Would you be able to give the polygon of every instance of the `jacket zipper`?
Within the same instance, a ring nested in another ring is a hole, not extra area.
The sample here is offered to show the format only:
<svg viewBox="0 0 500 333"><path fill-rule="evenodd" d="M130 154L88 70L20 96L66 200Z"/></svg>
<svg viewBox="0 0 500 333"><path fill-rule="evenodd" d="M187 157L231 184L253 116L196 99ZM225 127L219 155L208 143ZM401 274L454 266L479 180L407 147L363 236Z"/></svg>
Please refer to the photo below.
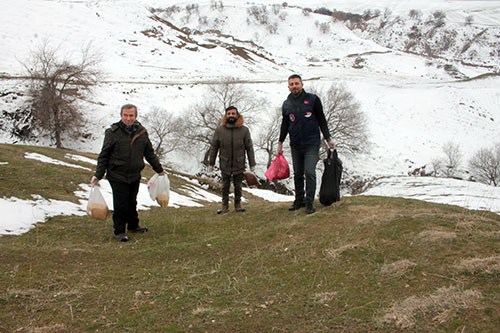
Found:
<svg viewBox="0 0 500 333"><path fill-rule="evenodd" d="M235 128L231 128L231 175L233 171L233 163L234 153L233 149L234 151L233 140L234 140L233 135L233 129Z"/></svg>

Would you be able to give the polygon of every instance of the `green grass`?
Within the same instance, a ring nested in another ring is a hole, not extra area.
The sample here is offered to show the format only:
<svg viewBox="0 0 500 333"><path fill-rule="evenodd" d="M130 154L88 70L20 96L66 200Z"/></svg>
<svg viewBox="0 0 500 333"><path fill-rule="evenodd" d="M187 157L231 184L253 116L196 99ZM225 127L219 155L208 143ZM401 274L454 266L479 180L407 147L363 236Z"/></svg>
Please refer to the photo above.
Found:
<svg viewBox="0 0 500 333"><path fill-rule="evenodd" d="M218 204L208 204L205 208L154 209L140 212L141 223L151 228L147 234L131 234L129 243L119 243L112 238L112 220L98 221L85 217L53 217L22 236L0 236L0 331L43 332L89 331L182 332L269 332L392 331L495 332L500 325L500 270L467 272L456 267L465 259L496 257L500 255L500 217L495 214L405 199L374 197L346 197L331 207L317 206L317 213L307 217L304 210L288 213L286 203L271 203L251 197L245 213L231 212L223 216L215 214ZM10 164L0 166L0 196L17 196L30 199L30 193L40 194L47 198L70 199L78 184L89 180L92 173L83 170L57 167L24 159L24 151L38 152L63 160L64 153L46 148L0 145L0 160ZM464 297L461 303L449 304L439 297L439 289L453 287L453 295ZM411 262L413 266L396 274L382 272L386 266L403 260ZM413 313L407 302L414 299L422 304ZM481 294L480 298L465 297L470 290ZM36 175L24 174L26 170L42 170ZM397 321L405 315L412 319L407 322ZM437 300L431 304L424 303L430 299ZM35 178L41 178L39 183L33 184Z"/></svg>

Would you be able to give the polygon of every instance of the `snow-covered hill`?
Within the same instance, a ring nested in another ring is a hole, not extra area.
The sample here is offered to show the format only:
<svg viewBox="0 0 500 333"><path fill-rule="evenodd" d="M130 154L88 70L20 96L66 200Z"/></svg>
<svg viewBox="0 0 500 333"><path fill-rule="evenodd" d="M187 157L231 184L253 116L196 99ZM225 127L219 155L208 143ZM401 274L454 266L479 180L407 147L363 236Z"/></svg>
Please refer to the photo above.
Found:
<svg viewBox="0 0 500 333"><path fill-rule="evenodd" d="M494 76L466 81L457 78L473 78L488 73L499 73L500 1L494 1L365 1L290 1L273 4L267 1L209 1L109 0L77 1L18 0L4 3L0 16L0 110L4 115L16 113L25 98L26 83L18 78L25 74L20 63L46 38L66 53L76 54L80 48L90 42L103 56L102 68L107 73L104 81L96 87L92 102L80 105L88 116L86 132L91 134L90 138L64 143L68 147L86 151L99 152L105 127L117 119L120 105L129 102L139 105L140 116L156 106L188 117L191 104L203 98L207 85L228 77L236 79L270 102L262 108L261 120L275 107L280 106L287 93L286 78L292 73L300 73L305 80L305 90L311 86L324 87L340 82L351 90L367 117L372 147L368 154L352 157L344 155L346 170L367 179L373 176L404 175L442 155L442 145L449 141L459 143L464 156L464 165L473 152L492 143L500 129L500 77ZM432 38L421 38L415 47L408 48L408 34L415 25L422 34L428 33L426 22L437 10L444 13L444 26L436 30ZM189 172L197 172L201 156L179 152L168 156L171 166ZM319 8L361 15L369 13L374 17L359 25L313 12ZM438 54L436 47L451 30L456 32L453 46ZM1 142L13 142L5 116L0 122ZM409 17L410 10L420 11L421 21ZM484 29L482 34L462 53L458 52ZM423 41L431 43L435 53L426 52ZM252 128L252 135L257 138L261 125ZM260 172L264 170L265 159L260 155ZM37 144L48 144L41 137ZM464 24L471 15L473 21Z"/></svg>

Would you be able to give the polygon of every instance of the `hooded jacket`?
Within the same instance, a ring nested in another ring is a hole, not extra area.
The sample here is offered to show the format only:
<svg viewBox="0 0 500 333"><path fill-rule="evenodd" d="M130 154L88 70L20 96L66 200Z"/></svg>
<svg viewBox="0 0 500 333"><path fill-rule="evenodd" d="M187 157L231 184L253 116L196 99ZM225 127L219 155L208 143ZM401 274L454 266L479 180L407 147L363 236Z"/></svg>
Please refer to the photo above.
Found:
<svg viewBox="0 0 500 333"><path fill-rule="evenodd" d="M239 114L239 117L235 123L228 123L225 114L222 120L222 124L216 129L212 140L209 161L209 165L214 166L218 152L220 151L219 156L220 167L221 171L227 174L239 174L245 171L245 153L247 154L250 167L252 168L256 165L252 140L249 129L243 125L244 121L243 116Z"/></svg>
<svg viewBox="0 0 500 333"><path fill-rule="evenodd" d="M97 160L97 166L95 174L95 178L102 179L105 173L108 180L126 183L131 183L140 180L145 158L152 167L157 173L161 173L163 169L155 153L145 128L137 122L136 130L130 133L125 130L126 126L123 122L119 121L106 130L103 146Z"/></svg>

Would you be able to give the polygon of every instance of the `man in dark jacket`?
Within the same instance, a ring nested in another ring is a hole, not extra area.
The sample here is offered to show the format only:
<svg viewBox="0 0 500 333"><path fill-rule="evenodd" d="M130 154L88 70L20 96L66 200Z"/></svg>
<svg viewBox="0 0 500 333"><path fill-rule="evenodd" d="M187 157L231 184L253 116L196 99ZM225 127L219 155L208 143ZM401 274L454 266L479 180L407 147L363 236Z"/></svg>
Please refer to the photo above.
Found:
<svg viewBox="0 0 500 333"><path fill-rule="evenodd" d="M321 102L317 95L306 93L303 89L303 85L301 77L296 74L289 76L288 82L288 86L290 93L284 102L282 108L282 120L279 140L278 145L278 153L282 153L283 149L283 143L288 133L290 134L290 142L294 174L295 198L293 205L289 207L289 211L295 211L302 207L306 206L306 213L309 214L316 212L313 205L315 195L316 185L316 166L319 156L319 149L321 142L320 133L320 129L330 149L334 149L335 145L331 138ZM305 180L306 189L304 192L304 176Z"/></svg>
<svg viewBox="0 0 500 333"><path fill-rule="evenodd" d="M218 153L220 150L219 159L223 183L222 194L222 209L218 211L219 214L228 212L229 206L229 191L232 176L233 181L235 198L234 203L236 212L242 212L246 211L241 206L242 187L243 173L245 170L245 152L247 156L252 173L256 164L252 141L249 129L243 125L244 119L239 113L236 107L231 106L227 108L221 124L215 131L212 141L209 159L209 170L212 171Z"/></svg>
<svg viewBox="0 0 500 333"><path fill-rule="evenodd" d="M137 120L137 107L131 104L127 104L121 107L121 121L113 124L106 130L102 149L98 157L96 171L91 180L91 185L96 185L105 175L112 188L114 209L113 218L115 239L125 242L129 240L125 233L125 227L131 232L146 232L149 228L139 226L139 220L137 210L137 196L139 188L142 170L145 166L144 157L156 172L163 176L164 171L150 141L146 130Z"/></svg>

